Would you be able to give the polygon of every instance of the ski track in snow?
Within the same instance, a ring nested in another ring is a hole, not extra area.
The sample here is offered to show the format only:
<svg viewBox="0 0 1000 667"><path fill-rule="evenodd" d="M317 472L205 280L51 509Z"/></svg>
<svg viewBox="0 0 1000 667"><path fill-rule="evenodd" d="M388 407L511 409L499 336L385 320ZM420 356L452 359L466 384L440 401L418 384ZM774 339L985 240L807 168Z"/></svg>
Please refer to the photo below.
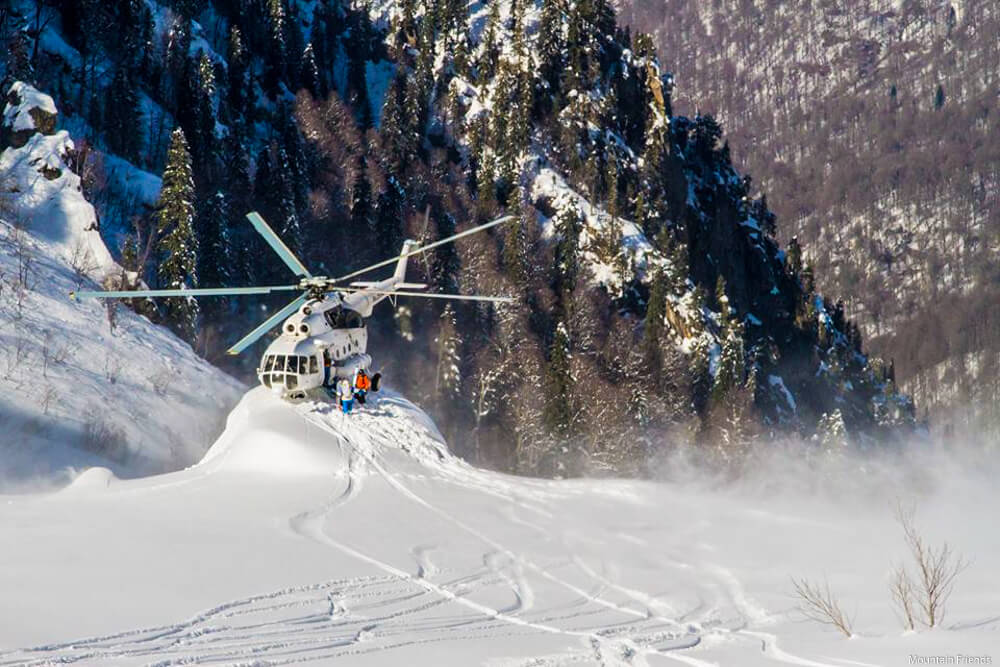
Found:
<svg viewBox="0 0 1000 667"><path fill-rule="evenodd" d="M695 566L673 560L670 565L688 570L697 577L699 604L681 615L668 600L621 583L603 561L596 567L574 551L571 535L557 535L524 515L543 521L554 516L538 504L552 492L529 480L521 490L501 476L479 471L414 435L400 420L383 418L394 413L391 399L353 414L348 423L327 404L303 404L297 411L309 424L331 435L347 462L346 469L330 475L329 496L321 504L287 519L293 533L366 565L378 574L291 587L225 602L176 623L15 650L0 650L0 666L119 662L164 666L193 663L281 664L340 659L425 644L546 634L570 639L564 651L542 657L495 660L490 664L547 666L586 662L607 665L649 665L670 662L703 667L717 664L684 652L717 639L749 641L773 662L814 667L835 667L785 653L771 634L745 629L748 623L767 622L768 614L747 599L735 575L719 565ZM329 529L329 521L363 496L368 485L385 487L483 547L480 564L456 572L430 555L445 548L425 543L413 544L408 553L416 569L412 572L376 556ZM424 480L432 477L490 497L511 524L545 537L543 543L557 545L566 558L546 564L514 549L414 491L403 480ZM120 490L125 494L158 492L178 485L202 483L221 469L229 454L228 449L190 470L142 488ZM477 592L506 590L511 602L504 606L482 602ZM385 458L407 456L410 463L398 472ZM558 600L548 603L539 586L563 591ZM737 615L724 621L720 610ZM398 449L378 443L399 443Z"/></svg>

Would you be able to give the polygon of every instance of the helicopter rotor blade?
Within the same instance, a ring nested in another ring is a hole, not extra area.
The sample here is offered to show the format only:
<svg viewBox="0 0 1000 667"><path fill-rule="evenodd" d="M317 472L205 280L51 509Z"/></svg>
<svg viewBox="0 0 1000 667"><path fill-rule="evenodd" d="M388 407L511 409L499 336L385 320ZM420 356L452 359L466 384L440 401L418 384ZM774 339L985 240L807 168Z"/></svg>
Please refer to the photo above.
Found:
<svg viewBox="0 0 1000 667"><path fill-rule="evenodd" d="M309 293L303 293L302 295L271 316L243 338L233 345L227 350L227 354L232 355L237 355L249 347L268 332L301 307L309 298Z"/></svg>
<svg viewBox="0 0 1000 667"><path fill-rule="evenodd" d="M372 270L395 264L401 257L410 257L427 251L453 241L496 226L511 220L514 216L507 215L497 219L483 225L478 226L424 246L419 247L395 257L372 265L337 278L330 282L337 283L368 272Z"/></svg>
<svg viewBox="0 0 1000 667"><path fill-rule="evenodd" d="M395 290L384 290L357 288L336 288L341 291L364 292L374 294L389 296L408 296L439 299L454 300L476 301L496 303L512 303L516 299L509 297L502 297L471 295L464 295L414 292Z"/></svg>
<svg viewBox="0 0 1000 667"><path fill-rule="evenodd" d="M291 251L264 220L258 212L254 211L247 214L246 216L257 231L279 256L290 269L298 276L307 278L312 276L302 263Z"/></svg>
<svg viewBox="0 0 1000 667"><path fill-rule="evenodd" d="M181 297L230 296L254 294L267 294L279 291L292 291L300 289L296 284L287 286L272 286L229 288L162 289L154 290L139 290L129 291L125 290L109 291L82 291L70 292L70 299L84 299L88 298L101 299L120 298Z"/></svg>

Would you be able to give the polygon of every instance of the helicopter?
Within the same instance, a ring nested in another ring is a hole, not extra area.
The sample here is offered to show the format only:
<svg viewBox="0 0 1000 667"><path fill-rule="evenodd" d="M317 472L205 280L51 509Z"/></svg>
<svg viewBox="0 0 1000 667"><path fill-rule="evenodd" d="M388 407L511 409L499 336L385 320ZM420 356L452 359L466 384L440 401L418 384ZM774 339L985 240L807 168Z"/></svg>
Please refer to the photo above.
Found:
<svg viewBox="0 0 1000 667"><path fill-rule="evenodd" d="M352 381L359 370L370 371L373 361L367 351L368 333L365 322L377 304L388 298L395 304L397 297L412 297L502 303L513 302L511 298L503 297L432 293L422 292L428 285L406 282L405 275L409 258L509 221L513 216L504 216L487 223L425 245L413 240L405 240L399 255L336 278L314 276L275 233L259 213L254 211L245 215L252 225L285 264L299 279L297 283L288 285L224 288L164 289L124 291L79 291L69 293L72 299L100 299L231 296L289 291L302 293L226 350L231 356L240 354L277 326L281 326L281 334L269 344L256 371L260 384L287 401L303 400L310 390L333 386L341 377ZM378 281L348 281L368 272L392 265L396 266L391 277ZM380 374L373 375L372 389L377 391Z"/></svg>

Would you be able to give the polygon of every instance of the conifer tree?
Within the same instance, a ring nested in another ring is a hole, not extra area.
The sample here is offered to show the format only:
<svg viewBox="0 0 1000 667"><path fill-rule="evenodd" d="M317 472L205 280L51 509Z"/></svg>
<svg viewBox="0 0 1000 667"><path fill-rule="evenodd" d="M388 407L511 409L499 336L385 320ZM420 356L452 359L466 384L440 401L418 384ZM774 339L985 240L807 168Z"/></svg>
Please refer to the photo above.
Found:
<svg viewBox="0 0 1000 667"><path fill-rule="evenodd" d="M481 54L478 66L478 81L483 82L491 80L495 75L501 51L500 42L501 37L500 0L491 0L490 9L482 39Z"/></svg>
<svg viewBox="0 0 1000 667"><path fill-rule="evenodd" d="M210 183L214 181L217 156L216 118L215 103L216 86L213 63L203 51L199 57L198 70L197 113L197 132L195 136L195 146L193 151L196 165L196 174L200 175L203 182Z"/></svg>
<svg viewBox="0 0 1000 667"><path fill-rule="evenodd" d="M267 0L268 10L268 50L264 82L266 88L272 95L278 92L279 83L285 78L287 65L286 23L286 15L285 0Z"/></svg>
<svg viewBox="0 0 1000 667"><path fill-rule="evenodd" d="M416 150L413 140L415 132L413 123L415 119L407 114L405 102L409 86L405 74L400 71L395 78L386 95L383 110L381 132L388 159L387 167L390 172L398 174L404 173L407 167L416 156Z"/></svg>
<svg viewBox="0 0 1000 667"><path fill-rule="evenodd" d="M314 48L311 42L306 45L301 58L302 66L301 76L303 88L304 86L314 98L319 98L322 90L319 71L316 61ZM369 120L370 118L370 109L369 111Z"/></svg>
<svg viewBox="0 0 1000 667"><path fill-rule="evenodd" d="M721 401L729 391L743 383L746 370L745 361L744 338L743 323L738 321L730 321L726 327L719 364L712 390L713 398L717 401Z"/></svg>
<svg viewBox="0 0 1000 667"><path fill-rule="evenodd" d="M545 376L545 401L543 417L544 423L550 434L558 436L568 436L572 427L572 419L571 392L573 381L571 366L570 337L565 323L560 321L556 327L550 350Z"/></svg>
<svg viewBox="0 0 1000 667"><path fill-rule="evenodd" d="M643 364L658 385L663 363L662 347L664 335L664 325L666 314L666 302L668 289L666 277L662 269L657 269L651 281L650 292L643 329Z"/></svg>
<svg viewBox="0 0 1000 667"><path fill-rule="evenodd" d="M389 176L384 191L379 194L376 213L377 229L376 246L381 257L390 257L400 252L403 239L403 216L404 194L402 187L394 176Z"/></svg>
<svg viewBox="0 0 1000 667"><path fill-rule="evenodd" d="M503 252L503 264L505 273L513 282L517 290L526 288L528 280L528 261L527 242L524 231L528 224L525 206L522 192L517 191L514 196L515 200L514 216L512 220L505 225Z"/></svg>
<svg viewBox="0 0 1000 667"><path fill-rule="evenodd" d="M558 213L554 223L557 239L555 251L556 289L564 301L568 301L569 297L576 288L576 283L579 272L579 241L582 225L580 214L575 206L565 206Z"/></svg>
<svg viewBox="0 0 1000 667"><path fill-rule="evenodd" d="M205 286L220 287L230 284L232 259L231 254L232 244L229 229L231 213L226 195L223 191L218 190L201 200L197 210L196 226L199 252L197 259L199 283ZM213 320L225 309L225 302L218 299L211 299L204 304L203 308L206 318Z"/></svg>
<svg viewBox="0 0 1000 667"><path fill-rule="evenodd" d="M194 205L195 193L190 154L183 131L179 127L173 132L163 175L157 213L158 249L162 257L158 269L160 281L165 288L174 289L195 288L198 284L197 272L198 242L194 232ZM199 310L197 302L192 298L171 298L165 300L166 322L180 336L191 344L195 340Z"/></svg>
<svg viewBox="0 0 1000 667"><path fill-rule="evenodd" d="M375 219L372 198L372 191L367 172L368 168L366 155L363 151L357 158L357 169L352 189L351 218L352 235L357 242L356 248L370 247L367 242L372 239L375 232Z"/></svg>
<svg viewBox="0 0 1000 667"><path fill-rule="evenodd" d="M169 33L170 39L167 48L167 71L166 86L164 90L164 100L175 102L175 112L184 101L181 97L181 88L187 84L187 73L192 34L191 19L182 15L175 20Z"/></svg>
<svg viewBox="0 0 1000 667"><path fill-rule="evenodd" d="M234 117L241 117L245 114L248 100L246 92L246 78L247 54L243 36L239 27L234 24L230 28L229 38L227 43L228 87L227 95L228 103Z"/></svg>
<svg viewBox="0 0 1000 667"><path fill-rule="evenodd" d="M435 377L435 395L437 400L451 402L459 397L461 389L461 364L460 351L462 340L457 326L455 313L452 305L447 303L439 319L439 330L435 342L437 350L437 365Z"/></svg>
<svg viewBox="0 0 1000 667"><path fill-rule="evenodd" d="M837 454L849 445L846 426L841 412L839 408L830 413L824 413L818 421L816 439L827 454Z"/></svg>
<svg viewBox="0 0 1000 667"><path fill-rule="evenodd" d="M543 0L537 46L540 63L540 74L547 86L547 92L550 97L558 97L560 80L564 69L564 53L566 46L564 35L564 0Z"/></svg>
<svg viewBox="0 0 1000 667"><path fill-rule="evenodd" d="M105 120L108 148L135 164L139 165L142 152L142 135L140 125L141 117L138 94L134 83L125 68L120 68L115 74L111 88L108 93L109 102Z"/></svg>

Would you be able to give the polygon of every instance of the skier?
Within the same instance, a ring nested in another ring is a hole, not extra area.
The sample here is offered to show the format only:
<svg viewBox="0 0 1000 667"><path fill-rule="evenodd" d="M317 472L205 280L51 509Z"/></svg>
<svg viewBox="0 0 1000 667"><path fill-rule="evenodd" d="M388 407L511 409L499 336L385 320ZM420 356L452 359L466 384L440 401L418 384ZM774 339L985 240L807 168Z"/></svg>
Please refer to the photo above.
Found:
<svg viewBox="0 0 1000 667"><path fill-rule="evenodd" d="M366 401L367 392L371 389L371 381L366 372L363 368L358 368L355 379L355 395L360 404L364 405Z"/></svg>
<svg viewBox="0 0 1000 667"><path fill-rule="evenodd" d="M350 414L352 410L354 401L354 393L352 389L351 383L345 378L339 381L337 385L338 389L338 396L341 404L342 410L344 414Z"/></svg>

